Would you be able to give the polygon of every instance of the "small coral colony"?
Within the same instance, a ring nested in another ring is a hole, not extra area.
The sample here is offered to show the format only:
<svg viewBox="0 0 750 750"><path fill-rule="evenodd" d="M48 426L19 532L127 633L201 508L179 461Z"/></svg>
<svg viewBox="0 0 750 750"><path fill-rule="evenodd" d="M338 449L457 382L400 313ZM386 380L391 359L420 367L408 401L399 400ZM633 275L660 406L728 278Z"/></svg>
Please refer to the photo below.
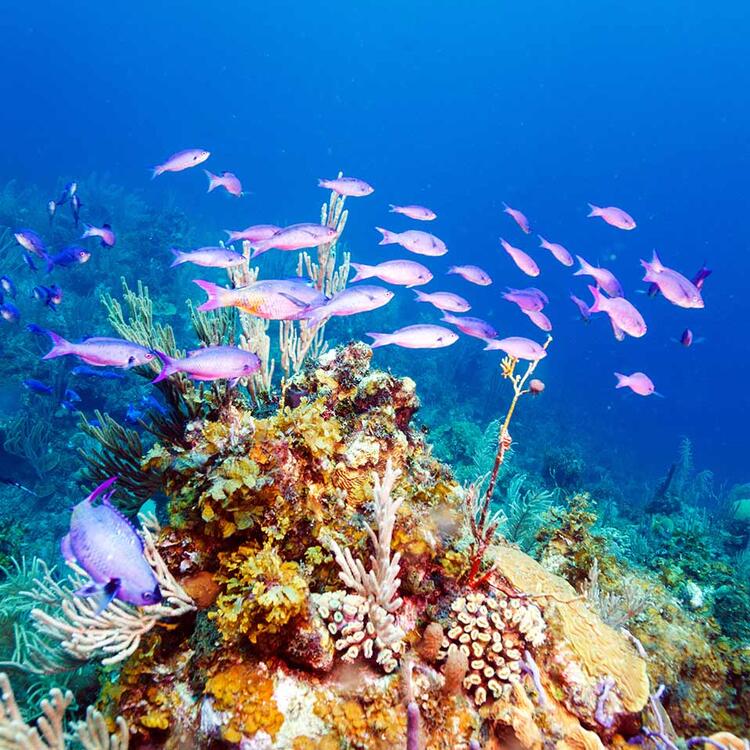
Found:
<svg viewBox="0 0 750 750"><path fill-rule="evenodd" d="M324 328L332 316L351 316L389 304L395 292L359 280L378 279L393 286L418 287L434 279L428 265L406 258L370 265L355 263L339 244L348 216L345 201L374 192L364 180L340 176L319 183L332 192L318 224L257 225L229 233L229 245L174 251L173 263L227 270L228 284L195 279L208 298L190 314L200 347L185 353L170 327L157 322L147 288L124 288L124 300L103 296L112 330L74 342L31 323L31 331L52 340L44 359L72 356L81 375L117 377L124 367L153 382L155 397L140 421L154 438L149 444L105 413L82 421L81 428L99 446L84 456L92 492L74 506L61 547L69 571L59 574L40 561L17 563L24 622L15 622L16 651L4 669L25 679L94 672L99 691L76 697L94 704L75 715L73 692L54 688L34 715L39 693L14 696L8 675L0 675L0 748L324 748L506 748L577 750L640 744L663 750L695 744L729 750L749 747L739 736L744 720L721 707L722 688L685 665L684 644L704 645L706 636L654 582L625 570L590 529L595 518L582 494L539 532L540 562L506 539L493 497L511 447L510 422L525 398L541 394L545 384L533 375L552 342L498 334L487 321L465 315L471 304L457 293L416 291L417 299L442 311L444 325L420 324L369 334L373 342L328 348ZM419 349L450 346L462 334L482 339L488 350L500 350L510 403L497 424L488 474L463 486L437 458L411 419L419 405L414 381L373 368L372 348L388 345ZM647 325L612 273L580 259L577 274L593 278L591 305L573 296L582 317L606 312L616 338L644 336ZM691 281L653 257L643 263L652 292L681 307L701 307L705 268ZM71 245L54 254L37 232L24 228L14 232L29 267L84 264L98 248ZM428 259L449 252L441 239L423 230L379 230L382 241ZM545 292L533 287L503 293L544 332L551 331ZM296 278L261 278L258 257L270 251L299 251ZM631 608L652 588L650 616L631 625L620 599L601 590L628 574ZM205 150L187 150L154 169L154 177L200 165L210 156ZM634 230L636 222L621 208L592 206L590 214L621 230ZM50 223L67 203L77 226L82 204L74 182L49 207ZM617 385L648 397L655 387L645 372L617 374ZM540 268L528 253L501 239L502 248L523 273L537 278ZM664 698L682 687L653 682L672 668L689 695L671 714ZM108 249L117 244L114 227L84 225L83 237ZM234 173L208 174L209 189L243 194ZM429 207L395 204L390 210L414 222L437 219ZM491 285L490 275L474 264L449 269L470 284ZM17 322L13 281L5 276L3 317ZM575 261L563 246L540 237L542 247L566 267ZM48 307L60 305L62 290L40 286L33 293ZM506 206L505 211L525 235L532 231L525 214ZM168 499L158 516L146 500L160 494ZM45 382L27 380L26 387L44 394ZM63 402L75 410L76 393L66 391Z"/></svg>

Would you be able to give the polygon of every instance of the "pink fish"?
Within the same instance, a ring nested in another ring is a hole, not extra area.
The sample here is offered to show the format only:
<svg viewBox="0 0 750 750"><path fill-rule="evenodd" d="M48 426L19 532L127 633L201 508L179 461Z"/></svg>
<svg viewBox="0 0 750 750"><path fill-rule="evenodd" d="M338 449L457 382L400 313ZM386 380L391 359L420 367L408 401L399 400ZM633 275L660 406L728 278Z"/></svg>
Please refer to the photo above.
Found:
<svg viewBox="0 0 750 750"><path fill-rule="evenodd" d="M208 294L208 299L196 309L206 311L226 307L235 307L251 315L269 320L297 320L303 318L305 310L325 303L325 298L318 290L301 280L288 279L284 280L264 280L256 281L245 286L229 289L204 280L192 280Z"/></svg>
<svg viewBox="0 0 750 750"><path fill-rule="evenodd" d="M511 245L500 237L501 245L510 256L518 268L529 276L535 277L539 275L540 271L534 260L522 250Z"/></svg>
<svg viewBox="0 0 750 750"><path fill-rule="evenodd" d="M482 319L471 317L457 317L446 313L440 320L455 326L464 334L477 338L487 340L496 338L498 334L494 327Z"/></svg>
<svg viewBox="0 0 750 750"><path fill-rule="evenodd" d="M601 217L605 222L614 227L624 230L631 230L636 227L636 223L632 217L622 209L615 207L599 207L589 203L590 211L587 217Z"/></svg>
<svg viewBox="0 0 750 750"><path fill-rule="evenodd" d="M81 237L81 239L92 237L96 237L100 238L102 247L113 247L116 242L116 237L114 232L109 224L104 224L101 228L86 224L83 224L84 228L84 232Z"/></svg>
<svg viewBox="0 0 750 750"><path fill-rule="evenodd" d="M570 293L570 298L574 303L577 307L580 313L583 320L587 322L591 319L591 313L589 308L587 304L582 300L576 296Z"/></svg>
<svg viewBox="0 0 750 750"><path fill-rule="evenodd" d="M244 255L236 252L228 248L220 247L203 247L190 251L182 251L175 248L170 248L175 257L170 267L174 267L186 263L191 263L203 267L226 268L236 267L245 261Z"/></svg>
<svg viewBox="0 0 750 750"><path fill-rule="evenodd" d="M154 359L154 355L147 347L122 339L106 337L92 337L78 343L69 342L57 334L51 331L46 331L52 340L54 346L42 359L50 359L68 355L74 355L89 365L98 366L112 366L124 368L130 368L140 366L150 362Z"/></svg>
<svg viewBox="0 0 750 750"><path fill-rule="evenodd" d="M447 272L450 275L458 275L471 283L481 286L487 286L493 283L491 278L488 273L478 266L472 265L464 265L462 266L451 266Z"/></svg>
<svg viewBox="0 0 750 750"><path fill-rule="evenodd" d="M340 177L333 179L319 179L318 186L334 191L341 195L349 197L363 197L374 193L374 188L363 180L352 177Z"/></svg>
<svg viewBox="0 0 750 750"><path fill-rule="evenodd" d="M616 277L607 269L590 265L587 261L580 256L576 256L580 264L581 268L573 274L575 276L588 275L594 278L598 286L605 290L611 297L623 297L624 293L623 289Z"/></svg>
<svg viewBox="0 0 750 750"><path fill-rule="evenodd" d="M269 239L251 242L253 250L253 258L273 248L289 251L315 247L333 242L338 236L338 232L334 229L324 225L309 223L300 223L283 228Z"/></svg>
<svg viewBox="0 0 750 750"><path fill-rule="evenodd" d="M704 308L704 303L700 290L689 280L678 272L663 266L656 251L653 251L653 257L651 262L641 260L641 265L647 270L643 280L657 285L659 290L666 299L677 306L685 308Z"/></svg>
<svg viewBox="0 0 750 750"><path fill-rule="evenodd" d="M431 234L418 230L409 230L399 233L393 232L376 226L376 230L384 236L379 245L398 244L413 253L434 257L441 256L447 253L448 251L443 241Z"/></svg>
<svg viewBox="0 0 750 750"><path fill-rule="evenodd" d="M604 312L609 316L614 326L630 336L638 338L646 334L647 327L643 318L637 309L623 297L608 298L602 295L598 287L588 286L594 298L594 302L589 308L591 313Z"/></svg>
<svg viewBox="0 0 750 750"><path fill-rule="evenodd" d="M357 273L351 281L353 282L374 277L391 284L412 287L428 283L433 277L429 269L419 263L408 260L391 260L374 266L357 263L350 263Z"/></svg>
<svg viewBox="0 0 750 750"><path fill-rule="evenodd" d="M423 206L417 205L396 206L390 203L390 212L397 213L404 215L411 219L423 221L430 221L437 218L436 214L431 210Z"/></svg>
<svg viewBox="0 0 750 750"><path fill-rule="evenodd" d="M208 170L204 170L209 181L208 192L212 192L216 188L221 187L225 188L228 193L237 197L242 197L242 188L240 180L231 172L225 171L218 175L214 174Z"/></svg>
<svg viewBox="0 0 750 750"><path fill-rule="evenodd" d="M644 372L635 372L630 375L626 375L616 372L614 374L617 380L616 388L621 388L628 387L635 393L640 396L659 395L655 391L655 386L649 377Z"/></svg>
<svg viewBox="0 0 750 750"><path fill-rule="evenodd" d="M456 294L448 292L440 292L426 293L415 289L417 302L426 302L443 311L462 313L470 310L471 306L468 301Z"/></svg>
<svg viewBox="0 0 750 750"><path fill-rule="evenodd" d="M388 345L395 345L411 349L434 348L443 348L451 345L457 341L458 335L454 332L441 326L426 324L419 324L405 327L397 330L392 333L366 333L374 339L370 347L375 348Z"/></svg>
<svg viewBox="0 0 750 750"><path fill-rule="evenodd" d="M534 288L519 289L507 288L509 289L501 294L503 298L518 305L524 312L533 311L541 311L545 305L549 302L548 298L541 290Z"/></svg>
<svg viewBox="0 0 750 750"><path fill-rule="evenodd" d="M152 382L159 382L178 372L184 372L193 380L210 381L224 379L236 381L241 378L248 377L259 370L261 365L259 357L254 353L232 346L212 346L190 352L187 357L180 359L170 357L161 352L155 352L162 361L164 366L158 375Z"/></svg>
<svg viewBox="0 0 750 750"><path fill-rule="evenodd" d="M503 211L511 216L524 233L529 234L531 231L529 222L526 216L519 210L511 208L505 203L503 203L504 207Z"/></svg>
<svg viewBox="0 0 750 750"><path fill-rule="evenodd" d="M323 304L304 310L302 316L308 320L308 327L319 325L328 318L334 316L346 316L353 315L374 310L387 304L394 296L393 292L382 287L365 285L358 285L343 290L333 295L330 300Z"/></svg>
<svg viewBox="0 0 750 750"><path fill-rule="evenodd" d="M228 242L243 241L247 241L251 243L268 240L282 229L275 225L266 225L262 224L250 226L243 230L224 230L228 235Z"/></svg>
<svg viewBox="0 0 750 750"><path fill-rule="evenodd" d="M542 311L526 310L521 309L537 327L546 332L552 331L552 324L548 317Z"/></svg>
<svg viewBox="0 0 750 750"><path fill-rule="evenodd" d="M565 247L560 244L550 242L540 235L538 235L540 242L540 247L549 250L555 258L557 260L562 264L568 267L572 266L574 262L570 252Z"/></svg>
<svg viewBox="0 0 750 750"><path fill-rule="evenodd" d="M178 172L198 165L206 161L210 155L209 151L202 149L188 149L176 153L169 157L164 163L153 168L152 179L166 172Z"/></svg>
<svg viewBox="0 0 750 750"><path fill-rule="evenodd" d="M545 348L532 340L522 337L510 337L503 339L489 341L484 350L502 350L511 357L530 361L537 361L547 356Z"/></svg>

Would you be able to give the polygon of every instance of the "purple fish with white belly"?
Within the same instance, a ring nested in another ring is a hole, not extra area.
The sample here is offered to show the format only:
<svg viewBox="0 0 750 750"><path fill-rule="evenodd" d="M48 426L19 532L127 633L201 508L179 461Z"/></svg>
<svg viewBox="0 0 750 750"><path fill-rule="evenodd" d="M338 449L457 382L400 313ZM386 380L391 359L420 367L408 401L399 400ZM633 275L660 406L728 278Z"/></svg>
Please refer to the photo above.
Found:
<svg viewBox="0 0 750 750"><path fill-rule="evenodd" d="M115 598L132 605L143 607L159 604L163 599L155 573L145 558L143 541L131 524L110 502L113 492L107 492L118 477L112 477L103 482L87 497L73 508L70 521L70 532L62 539L61 550L65 559L78 565L91 579L91 583L75 593L81 596L98 598L100 612ZM101 495L103 501L98 505L93 504Z"/></svg>
<svg viewBox="0 0 750 750"><path fill-rule="evenodd" d="M152 382L157 383L178 372L182 372L192 379L206 381L221 380L225 379L235 381L241 378L249 377L260 369L261 363L257 355L240 348L231 346L213 346L191 351L186 358L172 358L160 351L155 352L162 361L164 366L159 374Z"/></svg>

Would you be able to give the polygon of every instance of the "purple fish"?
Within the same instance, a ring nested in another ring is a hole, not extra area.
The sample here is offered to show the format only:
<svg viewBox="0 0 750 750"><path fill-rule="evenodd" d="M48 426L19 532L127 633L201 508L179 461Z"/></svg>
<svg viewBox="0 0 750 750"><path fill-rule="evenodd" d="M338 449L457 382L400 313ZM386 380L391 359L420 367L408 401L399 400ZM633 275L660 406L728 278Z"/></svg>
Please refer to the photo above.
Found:
<svg viewBox="0 0 750 750"><path fill-rule="evenodd" d="M535 261L526 253L522 250L511 245L500 237L500 242L505 251L508 253L518 268L529 276L534 277L538 276L540 272L539 268Z"/></svg>
<svg viewBox="0 0 750 750"><path fill-rule="evenodd" d="M614 227L624 230L631 230L636 227L636 223L632 217L622 209L615 207L599 207L589 203L590 211L587 217L601 217L605 222Z"/></svg>
<svg viewBox="0 0 750 750"><path fill-rule="evenodd" d="M15 323L19 321L20 317L20 310L12 303L7 301L0 305L0 316L7 322Z"/></svg>
<svg viewBox="0 0 750 750"><path fill-rule="evenodd" d="M518 305L520 309L525 312L532 311L541 311L549 301L547 297L541 290L534 288L519 289L509 288L501 294L503 298Z"/></svg>
<svg viewBox="0 0 750 750"><path fill-rule="evenodd" d="M691 282L696 286L696 287L700 292L704 284L706 278L712 274L712 270L708 268L705 264L696 273Z"/></svg>
<svg viewBox="0 0 750 750"><path fill-rule="evenodd" d="M248 377L258 371L261 366L260 358L253 353L237 347L227 346L212 346L189 352L187 357L180 359L170 357L162 352L156 352L164 365L160 373L152 382L157 383L178 372L183 372L192 379L206 381L225 379L236 381L242 378Z"/></svg>
<svg viewBox="0 0 750 750"><path fill-rule="evenodd" d="M412 287L428 283L434 277L429 269L417 262L408 260L391 260L374 266L351 262L351 265L357 273L351 281L354 282L375 277L390 284Z"/></svg>
<svg viewBox="0 0 750 750"><path fill-rule="evenodd" d="M587 304L582 300L576 296L570 293L570 299L574 302L578 309L580 313L583 320L588 322L591 317L591 313L589 308Z"/></svg>
<svg viewBox="0 0 750 750"><path fill-rule="evenodd" d="M552 324L548 317L542 311L526 310L522 310L537 327L546 332L552 331Z"/></svg>
<svg viewBox="0 0 750 750"><path fill-rule="evenodd" d="M391 333L366 333L374 339L370 347L375 348L388 345L395 345L411 349L429 349L442 348L452 345L459 338L455 332L441 326L426 324L416 324L399 329Z"/></svg>
<svg viewBox="0 0 750 750"><path fill-rule="evenodd" d="M73 355L90 365L97 366L112 366L128 368L144 365L152 361L155 355L147 348L138 344L118 338L100 337L89 338L79 343L71 343L52 331L46 331L53 342L53 347L42 359L49 359L69 355Z"/></svg>
<svg viewBox="0 0 750 750"><path fill-rule="evenodd" d="M116 242L116 237L114 232L108 223L103 224L102 227L97 227L83 223L84 231L80 239L92 237L96 237L100 238L102 247L113 247Z"/></svg>
<svg viewBox="0 0 750 750"><path fill-rule="evenodd" d="M175 258L169 267L174 267L186 263L191 263L203 267L226 268L231 268L242 264L245 260L245 256L230 249L216 246L218 247L203 247L190 251L182 251L175 248L170 248Z"/></svg>
<svg viewBox="0 0 750 750"><path fill-rule="evenodd" d="M591 313L604 312L608 314L612 322L617 338L617 329L633 337L642 337L647 332L647 327L643 318L638 310L628 301L622 297L606 298L597 287L588 286L594 298L594 302L589 308Z"/></svg>
<svg viewBox="0 0 750 750"><path fill-rule="evenodd" d="M30 391L38 395L49 395L53 393L53 387L33 378L29 378L22 381L22 384Z"/></svg>
<svg viewBox="0 0 750 750"><path fill-rule="evenodd" d="M580 269L572 274L575 276L588 275L594 278L598 286L602 288L612 297L623 297L624 293L623 289L616 277L607 269L593 266L580 256L576 256L580 264Z"/></svg>
<svg viewBox="0 0 750 750"><path fill-rule="evenodd" d="M686 348L692 346L694 336L692 330L687 327L683 332L680 338L679 343Z"/></svg>
<svg viewBox="0 0 750 750"><path fill-rule="evenodd" d="M646 270L643 280L657 285L659 290L666 299L677 306L684 308L704 308L704 303L700 291L693 283L680 273L666 267L662 264L656 251L653 251L653 257L651 262L641 259L641 264Z"/></svg>
<svg viewBox="0 0 750 750"><path fill-rule="evenodd" d="M251 243L263 241L269 239L282 230L281 227L274 225L252 225L243 230L224 230L228 235L228 240L230 243L236 241L247 241Z"/></svg>
<svg viewBox="0 0 750 750"><path fill-rule="evenodd" d="M398 244L413 253L427 256L436 257L446 254L448 250L444 242L437 237L429 233L418 230L409 230L399 233L378 227L374 228L383 235L379 245Z"/></svg>
<svg viewBox="0 0 750 750"><path fill-rule="evenodd" d="M453 325L466 335L485 340L494 339L498 334L494 327L485 321L481 319L473 317L457 317L446 313L441 319L442 321Z"/></svg>
<svg viewBox="0 0 750 750"><path fill-rule="evenodd" d="M572 266L574 262L573 258L568 250L560 244L550 242L540 235L538 235L540 242L540 247L549 250L556 259L562 264L568 267Z"/></svg>
<svg viewBox="0 0 750 750"><path fill-rule="evenodd" d="M417 301L431 303L434 307L447 312L452 312L463 313L469 311L471 307L470 303L465 299L456 294L449 292L440 292L426 293L415 289Z"/></svg>
<svg viewBox="0 0 750 750"><path fill-rule="evenodd" d="M162 595L154 572L144 556L143 541L130 523L109 501L113 492L105 493L118 478L112 477L101 484L85 499L73 508L70 523L70 532L62 539L61 550L65 559L78 565L92 579L91 583L75 593L81 596L94 596L98 598L100 613L115 598L132 605L141 607L155 605L161 602ZM102 503L94 507L94 500L103 495Z"/></svg>
<svg viewBox="0 0 750 750"><path fill-rule="evenodd" d="M166 172L178 172L198 165L206 161L210 155L209 151L202 149L187 149L176 153L169 157L164 163L153 168L152 173L152 179Z"/></svg>
<svg viewBox="0 0 750 750"><path fill-rule="evenodd" d="M503 203L504 207L503 212L511 216L525 234L529 234L531 230L529 222L526 216L519 210L511 208L505 203Z"/></svg>
<svg viewBox="0 0 750 750"><path fill-rule="evenodd" d="M14 283L10 277L5 275L0 278L0 289L6 294L7 294L13 298L16 298L17 291Z"/></svg>
<svg viewBox="0 0 750 750"><path fill-rule="evenodd" d="M547 356L547 353L545 348L532 340L522 337L510 337L503 339L489 341L484 350L502 350L512 358L530 361L537 361Z"/></svg>
<svg viewBox="0 0 750 750"><path fill-rule="evenodd" d="M308 320L308 327L319 325L326 319L332 316L347 316L370 311L382 307L391 301L394 295L392 291L382 287L366 285L357 285L343 290L333 295L329 301L312 309L305 309L302 316Z"/></svg>
<svg viewBox="0 0 750 750"><path fill-rule="evenodd" d="M614 374L617 380L616 388L621 388L628 387L635 393L641 396L660 395L656 394L654 385L650 378L643 372L635 372L630 375L626 375L616 372Z"/></svg>
<svg viewBox="0 0 750 750"><path fill-rule="evenodd" d="M374 188L363 180L352 177L340 177L333 179L319 179L318 186L334 191L340 195L351 197L363 197L374 193Z"/></svg>
<svg viewBox="0 0 750 750"><path fill-rule="evenodd" d="M46 246L43 240L37 233L30 229L18 229L14 234L15 239L25 250L43 259L47 258Z"/></svg>
<svg viewBox="0 0 750 750"><path fill-rule="evenodd" d="M390 212L397 213L404 215L411 219L423 221L430 221L437 218L435 212L428 208L418 205L397 206L389 203L390 208Z"/></svg>
<svg viewBox="0 0 750 750"><path fill-rule="evenodd" d="M481 286L487 286L493 283L491 278L488 273L478 266L472 265L464 265L462 266L451 266L447 272L448 275L458 275L471 283Z"/></svg>
<svg viewBox="0 0 750 750"><path fill-rule="evenodd" d="M71 245L62 249L59 253L47 257L47 272L51 272L56 267L66 267L78 264L86 263L91 257L91 252L81 246L75 245Z"/></svg>
<svg viewBox="0 0 750 750"><path fill-rule="evenodd" d="M240 197L243 195L241 182L232 172L225 171L218 175L214 174L208 170L204 170L209 182L208 188L207 192L211 192L218 187L223 187L231 196Z"/></svg>
<svg viewBox="0 0 750 750"><path fill-rule="evenodd" d="M286 251L291 251L315 247L334 242L338 236L338 232L334 229L325 225L306 223L300 223L283 228L266 240L251 242L253 250L252 258L274 248Z"/></svg>

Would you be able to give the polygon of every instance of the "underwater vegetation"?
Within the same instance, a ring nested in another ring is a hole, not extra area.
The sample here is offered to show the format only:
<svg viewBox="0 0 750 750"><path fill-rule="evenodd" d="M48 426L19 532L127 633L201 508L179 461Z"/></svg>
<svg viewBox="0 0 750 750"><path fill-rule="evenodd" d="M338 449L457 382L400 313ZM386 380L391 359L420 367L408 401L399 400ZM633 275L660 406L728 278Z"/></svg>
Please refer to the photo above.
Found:
<svg viewBox="0 0 750 750"><path fill-rule="evenodd" d="M747 486L719 489L709 474L695 471L687 439L663 480L639 495L638 507L620 502L632 490L589 459L583 448L546 429L535 434L523 411L544 401L544 385L534 374L541 356L555 356L550 336L535 359L506 355L499 366L497 400L490 405L423 404L418 393L438 393L446 374L426 368L419 381L375 366L372 347L357 340L329 341L323 319L265 319L247 298L226 307L178 310L162 284L158 300L150 292L163 270L146 262L136 281L122 279L119 292L95 283L75 303L91 311L90 325L157 355L137 361L113 389L102 380L38 359L48 343L19 330L11 333L22 354L4 372L10 380L32 367L64 396L71 379L89 377L74 418L58 401L23 391L23 409L3 420L3 472L17 464L2 515L0 748L217 748L323 750L391 748L573 750L643 744L658 750L697 745L740 750L750 729L750 493ZM108 600L80 596L94 577L79 555L58 570L57 542L71 529L66 498L117 476L106 510L129 528L157 584L161 599L149 607L110 592ZM319 228L327 241L304 245L293 271L314 292L340 301L348 287L350 256L340 239L349 215L345 196L367 195L367 185L343 182L323 206ZM191 238L190 226L179 213L158 216L105 182L91 180L92 211L124 217L116 241L131 249L146 240L159 247ZM183 343L193 338L202 348L231 347L256 356L258 366L228 377L197 379ZM251 256L269 248L243 240L241 261L225 269L233 291L264 278L265 267ZM47 530L29 546L30 520L7 511L32 492ZM86 333L63 306L54 321L65 339ZM0 194L0 215L18 223L15 186ZM431 432L417 420L445 407L452 416ZM158 378L164 363L183 362L170 377ZM179 158L158 169L181 170Z"/></svg>

